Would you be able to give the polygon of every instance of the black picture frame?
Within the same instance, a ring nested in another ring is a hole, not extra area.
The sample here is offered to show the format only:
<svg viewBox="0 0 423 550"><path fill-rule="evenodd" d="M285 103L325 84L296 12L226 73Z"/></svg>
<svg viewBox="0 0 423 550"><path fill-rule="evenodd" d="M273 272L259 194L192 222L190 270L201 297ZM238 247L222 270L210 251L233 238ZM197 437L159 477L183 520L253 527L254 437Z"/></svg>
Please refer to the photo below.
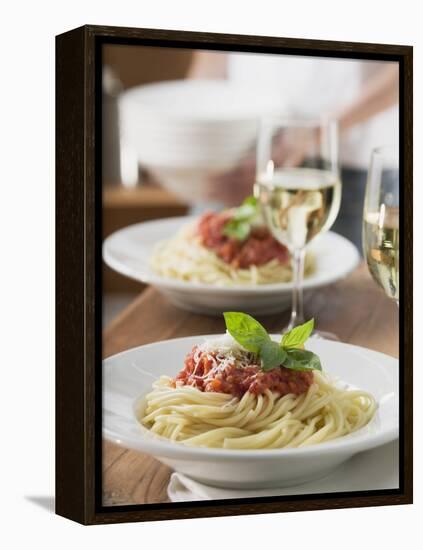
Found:
<svg viewBox="0 0 423 550"><path fill-rule="evenodd" d="M412 172L413 50L411 46L284 38L97 26L87 25L56 36L56 316L56 513L84 524L93 524L310 510L402 504L412 503L412 361L412 287L412 222L413 200ZM224 502L178 503L103 507L101 503L101 307L101 209L101 53L103 44L127 44L227 51L274 53L395 61L400 65L400 139L401 199L403 206L400 216L401 233L400 376L400 488L393 490L373 490L361 492L234 500Z"/></svg>

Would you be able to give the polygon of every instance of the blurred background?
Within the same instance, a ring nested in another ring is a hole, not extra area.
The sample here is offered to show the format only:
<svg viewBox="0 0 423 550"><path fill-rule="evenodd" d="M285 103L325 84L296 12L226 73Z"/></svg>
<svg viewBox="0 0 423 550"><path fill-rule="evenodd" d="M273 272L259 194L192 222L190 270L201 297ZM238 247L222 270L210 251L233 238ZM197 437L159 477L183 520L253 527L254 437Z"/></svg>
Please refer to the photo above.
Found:
<svg viewBox="0 0 423 550"><path fill-rule="evenodd" d="M186 78L194 53L190 50L167 49L131 46L108 45L103 47L103 239L118 229L137 222L163 217L183 215L188 212L188 205L164 188L147 171L143 171L136 158L127 158L125 167L124 149L121 145L121 129L119 119L119 97L126 90L149 83ZM143 289L143 285L121 275L112 270L103 263L103 286L105 323L109 320L137 293ZM121 168L128 171L122 174Z"/></svg>
<svg viewBox="0 0 423 550"><path fill-rule="evenodd" d="M332 230L341 233L360 247L364 191L371 149L398 140L398 67L396 63L278 55L229 53L139 46L106 45L103 50L103 238L128 225L152 219L195 213L237 204L251 192L255 176L255 144L259 117L266 115L305 117L327 115L338 119L340 132L339 151L343 189L341 211ZM143 285L118 274L103 264L103 322L104 326L143 289Z"/></svg>

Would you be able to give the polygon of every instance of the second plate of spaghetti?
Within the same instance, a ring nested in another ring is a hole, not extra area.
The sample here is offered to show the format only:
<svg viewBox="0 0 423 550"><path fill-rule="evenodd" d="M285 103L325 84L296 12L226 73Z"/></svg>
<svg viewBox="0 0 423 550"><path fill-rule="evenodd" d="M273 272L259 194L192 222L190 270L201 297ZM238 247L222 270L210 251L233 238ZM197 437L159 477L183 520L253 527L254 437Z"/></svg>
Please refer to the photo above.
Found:
<svg viewBox="0 0 423 550"><path fill-rule="evenodd" d="M198 226L199 218L185 216L176 218L163 219L132 225L116 232L106 239L103 245L103 257L105 262L116 271L131 278L154 286L180 308L195 312L217 315L228 309L242 309L252 314L265 314L276 313L289 307L292 289L291 274L287 252L278 248L264 235L255 235L242 250L234 252L223 247L214 250L208 249L192 236L193 229ZM359 255L354 245L342 236L329 232L318 237L310 244L306 261L306 275L303 286L305 290L330 284L346 276L358 265ZM270 251L274 259L260 258L262 265L248 265L250 256ZM223 259L226 255L230 255L231 265ZM206 228L210 220L204 219ZM257 250L257 241L262 246ZM233 269L234 261L239 265Z"/></svg>

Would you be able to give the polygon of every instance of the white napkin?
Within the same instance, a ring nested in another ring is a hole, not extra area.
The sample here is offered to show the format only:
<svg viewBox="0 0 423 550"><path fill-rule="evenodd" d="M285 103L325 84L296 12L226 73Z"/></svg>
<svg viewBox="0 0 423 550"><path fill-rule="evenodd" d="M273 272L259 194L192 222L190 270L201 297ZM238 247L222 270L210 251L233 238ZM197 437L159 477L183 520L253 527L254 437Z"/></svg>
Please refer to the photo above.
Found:
<svg viewBox="0 0 423 550"><path fill-rule="evenodd" d="M172 502L211 500L273 496L309 494L399 488L398 440L380 447L357 455L342 465L325 478L310 482L294 487L269 489L251 490L225 489L209 486L198 482L182 474L176 472L172 474L168 488L168 495Z"/></svg>

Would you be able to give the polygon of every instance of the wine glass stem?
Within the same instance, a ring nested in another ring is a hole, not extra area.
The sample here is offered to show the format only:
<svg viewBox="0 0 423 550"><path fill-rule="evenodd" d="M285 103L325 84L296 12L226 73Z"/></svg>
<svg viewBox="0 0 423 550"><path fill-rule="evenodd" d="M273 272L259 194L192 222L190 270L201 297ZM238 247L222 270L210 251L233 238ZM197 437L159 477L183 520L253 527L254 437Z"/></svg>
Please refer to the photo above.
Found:
<svg viewBox="0 0 423 550"><path fill-rule="evenodd" d="M305 252L304 247L300 249L295 249L292 255L293 283L292 304L291 317L288 327L288 331L297 326L304 323L303 306L303 288L302 288L304 272L304 266Z"/></svg>

